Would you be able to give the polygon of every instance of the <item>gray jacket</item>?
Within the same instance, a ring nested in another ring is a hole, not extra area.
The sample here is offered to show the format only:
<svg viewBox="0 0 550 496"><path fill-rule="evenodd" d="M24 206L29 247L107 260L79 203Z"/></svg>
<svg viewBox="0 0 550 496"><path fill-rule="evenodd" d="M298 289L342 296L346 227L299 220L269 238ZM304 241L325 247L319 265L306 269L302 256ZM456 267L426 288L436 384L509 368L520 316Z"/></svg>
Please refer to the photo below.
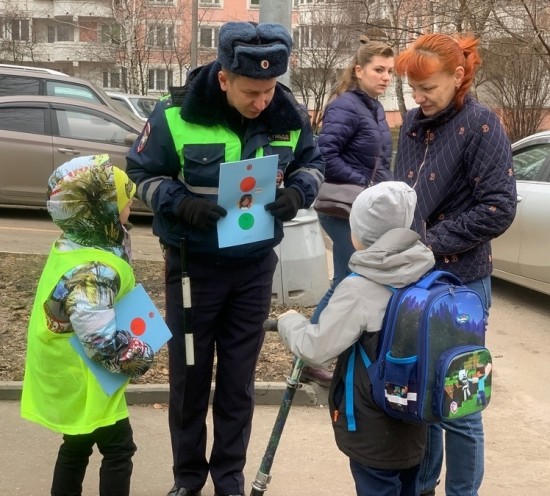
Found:
<svg viewBox="0 0 550 496"><path fill-rule="evenodd" d="M385 310L392 291L385 286L400 288L415 282L435 265L432 252L419 241L420 236L408 229L394 229L387 232L367 249L355 252L351 257L349 266L352 272L365 277L349 276L338 285L327 306L320 315L318 324L311 324L307 318L300 314L291 314L281 317L278 322L279 333L286 346L296 355L311 364L329 364L357 340L364 331L375 332L380 331Z"/></svg>
<svg viewBox="0 0 550 496"><path fill-rule="evenodd" d="M278 328L285 345L307 362L318 364L328 364L338 355L338 359L329 394L329 407L336 443L342 452L359 463L370 467L385 470L398 470L407 469L419 464L423 456L426 437L426 425L407 423L392 418L379 409L372 398L370 381L362 363L356 363L353 388L354 400L354 411L358 430L350 432L347 420L347 401L345 383L347 364L352 344L359 340L371 360L375 358L382 322L391 292L386 286L400 288L415 282L434 266L433 253L419 241L419 235L408 229L398 228L387 232L368 248L354 253L350 261L350 267L354 272L338 285L326 308L322 311L318 324L312 324L301 314L288 314L279 319Z"/></svg>

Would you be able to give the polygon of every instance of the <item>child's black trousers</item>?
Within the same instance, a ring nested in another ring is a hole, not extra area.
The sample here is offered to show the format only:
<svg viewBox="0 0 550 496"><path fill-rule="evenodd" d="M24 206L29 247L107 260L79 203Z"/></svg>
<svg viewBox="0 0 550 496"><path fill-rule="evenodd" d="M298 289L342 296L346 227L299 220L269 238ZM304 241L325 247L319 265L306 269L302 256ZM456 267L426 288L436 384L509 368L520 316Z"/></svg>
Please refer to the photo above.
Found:
<svg viewBox="0 0 550 496"><path fill-rule="evenodd" d="M133 465L132 457L136 450L136 446L133 441L133 434L129 419L125 418L110 426L102 427L89 434L79 435L63 435L63 443L60 447L55 467L51 492L51 496L80 496L82 492L82 485L90 456L93 451L93 446L97 443L98 450L103 456L100 469L99 496L130 496L130 483Z"/></svg>

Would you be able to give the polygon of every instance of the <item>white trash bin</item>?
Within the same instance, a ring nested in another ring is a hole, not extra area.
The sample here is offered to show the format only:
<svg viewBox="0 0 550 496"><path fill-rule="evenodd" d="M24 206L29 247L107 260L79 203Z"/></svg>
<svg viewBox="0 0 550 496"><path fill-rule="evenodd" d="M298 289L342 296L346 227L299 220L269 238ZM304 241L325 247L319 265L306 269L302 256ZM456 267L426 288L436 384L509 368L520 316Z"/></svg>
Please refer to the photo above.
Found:
<svg viewBox="0 0 550 496"><path fill-rule="evenodd" d="M318 304L330 285L327 260L327 252L321 228L315 211L312 207L308 209L300 209L296 217L292 220L284 223L284 237L280 245L275 248L279 261L275 271L272 289L272 301L280 304L291 305L314 306Z"/></svg>

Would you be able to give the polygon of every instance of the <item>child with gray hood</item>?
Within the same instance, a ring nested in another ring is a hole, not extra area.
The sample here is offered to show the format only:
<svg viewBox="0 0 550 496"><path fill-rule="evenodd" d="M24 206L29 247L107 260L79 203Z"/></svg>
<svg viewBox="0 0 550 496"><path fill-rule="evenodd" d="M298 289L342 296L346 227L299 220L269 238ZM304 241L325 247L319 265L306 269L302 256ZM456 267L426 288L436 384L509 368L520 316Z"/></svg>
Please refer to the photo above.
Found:
<svg viewBox="0 0 550 496"><path fill-rule="evenodd" d="M434 266L434 255L420 240L420 236L410 229L416 205L416 192L403 182L387 181L368 188L359 195L352 206L350 221L353 245L357 251L351 257L349 266L352 273L338 285L316 324L312 324L306 317L291 309L278 318L279 333L286 347L308 364L327 366L338 357L329 395L330 412L337 445L350 459L350 465L358 496L402 495L415 496L416 480L425 445L426 429L424 425L407 423L391 418L379 409L372 398L370 381L361 361L357 361L353 389L357 430L349 431L346 417L346 397L344 383L350 347L359 340L371 360L375 359L380 332L386 309L392 292L390 288L401 288L417 281Z"/></svg>

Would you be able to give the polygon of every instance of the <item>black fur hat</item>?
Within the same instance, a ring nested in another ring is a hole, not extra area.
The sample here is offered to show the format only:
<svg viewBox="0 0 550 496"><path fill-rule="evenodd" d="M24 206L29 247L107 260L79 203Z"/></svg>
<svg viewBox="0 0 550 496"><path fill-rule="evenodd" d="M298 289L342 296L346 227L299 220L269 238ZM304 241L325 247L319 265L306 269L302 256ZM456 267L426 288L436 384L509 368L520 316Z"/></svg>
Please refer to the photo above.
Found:
<svg viewBox="0 0 550 496"><path fill-rule="evenodd" d="M219 33L218 60L222 67L233 73L256 79L269 79L282 75L287 71L289 58L292 47L292 40L288 32L283 25L275 23L229 22L221 27Z"/></svg>

